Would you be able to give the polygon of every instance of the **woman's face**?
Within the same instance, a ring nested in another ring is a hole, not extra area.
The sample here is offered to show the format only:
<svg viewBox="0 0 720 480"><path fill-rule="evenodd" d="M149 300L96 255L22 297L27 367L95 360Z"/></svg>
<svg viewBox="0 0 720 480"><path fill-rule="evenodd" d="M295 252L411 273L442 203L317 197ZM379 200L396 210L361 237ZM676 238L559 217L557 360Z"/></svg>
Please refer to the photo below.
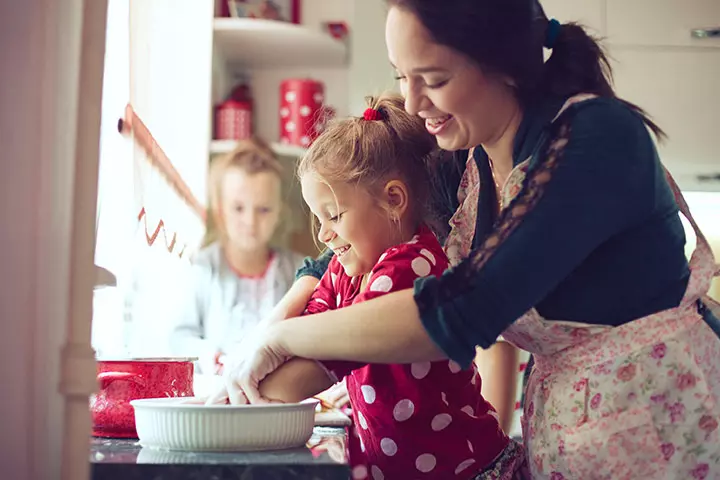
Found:
<svg viewBox="0 0 720 480"><path fill-rule="evenodd" d="M427 130L437 138L438 145L445 150L467 149L482 144L489 144L501 136L510 119L516 113L517 105L510 83L499 76L484 73L478 65L456 50L437 44L415 14L399 7L390 7L386 23L386 42L390 61L396 70L408 113L419 116L425 120Z"/></svg>
<svg viewBox="0 0 720 480"><path fill-rule="evenodd" d="M274 172L261 172L250 174L239 168L233 167L228 169L223 178L221 186L220 211L227 240L231 246L243 251L250 252L266 248L278 224L282 205L281 198L281 181Z"/></svg>

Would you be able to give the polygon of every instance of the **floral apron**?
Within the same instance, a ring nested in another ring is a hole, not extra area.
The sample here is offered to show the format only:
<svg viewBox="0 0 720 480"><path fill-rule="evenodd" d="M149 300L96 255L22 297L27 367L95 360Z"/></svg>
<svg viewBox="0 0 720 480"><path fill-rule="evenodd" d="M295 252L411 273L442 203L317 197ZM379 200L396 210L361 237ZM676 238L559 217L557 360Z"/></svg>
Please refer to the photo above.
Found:
<svg viewBox="0 0 720 480"><path fill-rule="evenodd" d="M706 296L712 279L720 273L708 243L692 217L679 189L667 171L667 178L682 213L690 222L697 236L697 246L689 262L691 275L685 294L679 306L615 327L544 319L532 308L503 333L504 339L533 354L536 362L528 383L522 428L532 476L538 479L720 479L720 340L699 313L699 306L707 306L720 318L720 304ZM506 207L518 192L527 171L528 160L514 169L502 191L502 205ZM472 215L466 207L449 239L450 247L465 254L469 232L462 231ZM557 116L571 104L589 98L583 96L570 99Z"/></svg>

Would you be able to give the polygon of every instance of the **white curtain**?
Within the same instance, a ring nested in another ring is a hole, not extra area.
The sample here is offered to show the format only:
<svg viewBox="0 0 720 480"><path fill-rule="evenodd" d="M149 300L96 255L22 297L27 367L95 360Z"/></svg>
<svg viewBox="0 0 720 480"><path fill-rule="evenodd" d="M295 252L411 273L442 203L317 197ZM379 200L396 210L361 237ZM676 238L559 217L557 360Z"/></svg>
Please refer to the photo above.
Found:
<svg viewBox="0 0 720 480"><path fill-rule="evenodd" d="M167 355L164 322L168 303L173 301L174 281L192 253L198 246L204 232L203 221L152 162L141 142L131 136L121 136L117 130L118 119L126 117L126 105L130 105L196 199L204 206L210 132L210 98L213 0L109 0L105 77L104 81L96 263L117 275L118 289L97 294L93 323L93 340L95 348L108 355L160 356Z"/></svg>

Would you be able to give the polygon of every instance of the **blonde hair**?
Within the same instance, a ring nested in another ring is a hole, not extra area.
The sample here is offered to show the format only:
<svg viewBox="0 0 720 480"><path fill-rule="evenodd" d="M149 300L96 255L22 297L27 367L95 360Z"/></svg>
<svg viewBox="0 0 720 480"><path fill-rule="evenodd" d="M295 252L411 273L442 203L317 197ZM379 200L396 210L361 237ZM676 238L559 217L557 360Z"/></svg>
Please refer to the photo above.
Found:
<svg viewBox="0 0 720 480"><path fill-rule="evenodd" d="M214 159L210 163L208 175L208 208L206 224L206 234L201 245L206 246L221 239L224 228L220 216L220 208L222 196L222 181L227 171L232 168L240 169L249 175L265 172L274 173L282 181L283 170L282 166L268 144L259 138L255 137L245 140L240 140L232 152Z"/></svg>
<svg viewBox="0 0 720 480"><path fill-rule="evenodd" d="M367 121L364 117L350 117L332 122L313 143L299 163L297 173L300 178L309 173L317 174L327 182L355 183L373 193L374 189L381 187L391 178L399 178L407 185L411 200L412 214L419 220L423 220L427 213L429 190L428 164L432 156L438 149L435 139L425 128L424 120L405 111L403 98L395 93L385 93L377 97L366 97L367 106L376 111L380 119ZM313 219L313 227L318 227Z"/></svg>

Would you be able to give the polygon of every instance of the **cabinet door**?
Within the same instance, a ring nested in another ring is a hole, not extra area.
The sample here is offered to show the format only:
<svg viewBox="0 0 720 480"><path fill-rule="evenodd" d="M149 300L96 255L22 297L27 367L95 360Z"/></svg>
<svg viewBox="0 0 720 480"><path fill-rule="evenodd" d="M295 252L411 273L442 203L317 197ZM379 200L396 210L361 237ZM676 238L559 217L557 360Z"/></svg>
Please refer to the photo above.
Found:
<svg viewBox="0 0 720 480"><path fill-rule="evenodd" d="M577 22L590 29L593 34L605 36L604 13L604 0L542 0L541 3L548 18L555 18L563 23L572 22Z"/></svg>
<svg viewBox="0 0 720 480"><path fill-rule="evenodd" d="M614 60L616 88L618 95L644 108L666 132L669 138L660 148L663 161L672 171L687 174L720 171L720 71L720 49L649 49L625 48L612 46L610 52Z"/></svg>
<svg viewBox="0 0 720 480"><path fill-rule="evenodd" d="M699 39L692 37L691 32L695 29L720 28L720 0L607 0L607 34L611 42L615 44L627 45L697 47L720 47L720 37Z"/></svg>

